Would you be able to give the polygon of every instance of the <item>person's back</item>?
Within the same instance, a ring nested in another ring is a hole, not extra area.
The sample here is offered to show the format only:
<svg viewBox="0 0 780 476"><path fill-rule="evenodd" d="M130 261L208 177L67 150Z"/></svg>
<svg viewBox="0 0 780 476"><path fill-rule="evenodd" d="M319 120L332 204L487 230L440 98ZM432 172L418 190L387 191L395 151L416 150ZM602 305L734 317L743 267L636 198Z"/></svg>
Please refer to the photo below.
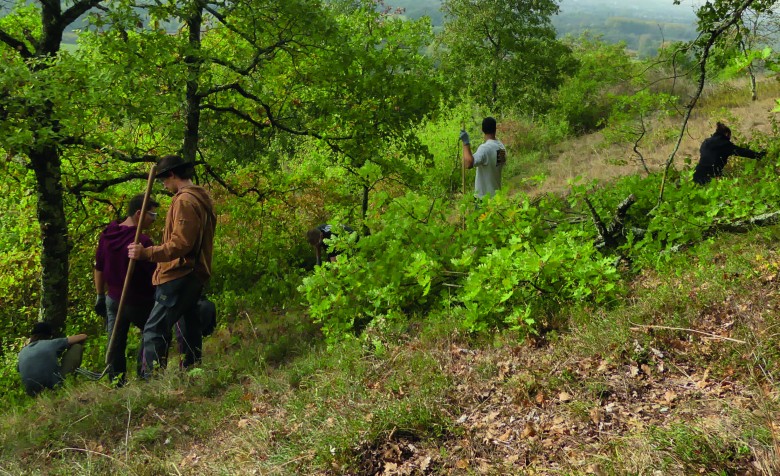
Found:
<svg viewBox="0 0 780 476"><path fill-rule="evenodd" d="M60 373L59 357L68 347L67 338L58 338L56 339L38 340L31 342L20 351L18 358L18 369L25 389L28 395L35 396L46 388L50 389L61 383L65 379Z"/></svg>
<svg viewBox="0 0 780 476"><path fill-rule="evenodd" d="M700 185L704 185L711 181L713 178L721 176L730 156L735 155L748 158L758 159L764 156L764 152L756 152L749 149L737 146L731 142L731 129L719 122L716 125L716 130L714 134L703 141L700 147L700 159L695 168L693 176L693 181Z"/></svg>
<svg viewBox="0 0 780 476"><path fill-rule="evenodd" d="M703 141L700 147L700 160L695 169L694 174L694 181L700 184L708 182L711 178L721 176L726 165L729 157L733 151L733 146L728 137L720 134L715 134Z"/></svg>
<svg viewBox="0 0 780 476"><path fill-rule="evenodd" d="M53 338L53 329L47 322L37 322L30 336L30 342L19 352L17 368L26 392L29 396L34 396L46 389L51 389L62 383L67 375L74 372L81 362L83 351L83 343L87 337L84 333L73 336L60 338Z"/></svg>
<svg viewBox="0 0 780 476"><path fill-rule="evenodd" d="M506 161L506 150L504 145L497 139L490 139L479 146L474 156L474 167L476 168L475 187L475 193L479 199L486 196L493 196L501 188L502 178L502 171Z"/></svg>
<svg viewBox="0 0 780 476"><path fill-rule="evenodd" d="M463 142L463 161L466 168L476 168L475 185L475 195L480 199L486 196L492 197L501 187L503 168L506 162L506 148L496 137L497 124L495 119L487 116L482 123L482 131L484 135L485 142L479 146L475 153L471 152L469 135L465 130L461 131L459 139Z"/></svg>

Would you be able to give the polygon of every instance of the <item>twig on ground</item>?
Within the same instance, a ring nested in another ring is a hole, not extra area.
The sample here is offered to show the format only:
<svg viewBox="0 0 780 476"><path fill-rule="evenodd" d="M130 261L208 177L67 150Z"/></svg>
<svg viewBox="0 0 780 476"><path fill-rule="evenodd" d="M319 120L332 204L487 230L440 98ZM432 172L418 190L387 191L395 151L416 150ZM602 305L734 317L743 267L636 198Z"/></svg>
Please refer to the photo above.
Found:
<svg viewBox="0 0 780 476"><path fill-rule="evenodd" d="M127 404L128 416L126 428L125 443L125 463L128 459L128 451L130 427L131 417L131 410L130 401L128 397Z"/></svg>
<svg viewBox="0 0 780 476"><path fill-rule="evenodd" d="M654 329L669 330L690 332L703 335L709 338L719 340L723 340L742 344L746 344L746 341L722 336L694 329L686 328L672 327L656 325L643 325L634 323L630 323L633 327L630 329L636 331L641 330L638 328L650 329Z"/></svg>
<svg viewBox="0 0 780 476"><path fill-rule="evenodd" d="M247 311L244 311L243 313L247 319L250 324L252 330L256 341L258 338L257 332L249 314Z"/></svg>

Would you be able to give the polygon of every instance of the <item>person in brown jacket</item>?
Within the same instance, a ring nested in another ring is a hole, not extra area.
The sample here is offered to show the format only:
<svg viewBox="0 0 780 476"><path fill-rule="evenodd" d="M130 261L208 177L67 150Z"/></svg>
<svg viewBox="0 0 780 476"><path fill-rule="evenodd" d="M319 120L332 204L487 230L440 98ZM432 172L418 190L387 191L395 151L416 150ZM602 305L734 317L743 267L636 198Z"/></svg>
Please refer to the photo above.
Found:
<svg viewBox="0 0 780 476"><path fill-rule="evenodd" d="M143 350L142 374L146 379L150 376L156 362L164 368L173 326L181 326L179 330L184 339L185 352L183 366L188 367L200 361L202 354L202 337L197 308L197 301L210 277L216 219L213 200L208 192L200 186L193 184L194 166L177 155L168 155L158 160L156 178L174 195L166 216L163 241L160 245L146 247L138 243L128 245L128 256L132 259L158 263L151 282L156 285L155 304L143 330Z"/></svg>

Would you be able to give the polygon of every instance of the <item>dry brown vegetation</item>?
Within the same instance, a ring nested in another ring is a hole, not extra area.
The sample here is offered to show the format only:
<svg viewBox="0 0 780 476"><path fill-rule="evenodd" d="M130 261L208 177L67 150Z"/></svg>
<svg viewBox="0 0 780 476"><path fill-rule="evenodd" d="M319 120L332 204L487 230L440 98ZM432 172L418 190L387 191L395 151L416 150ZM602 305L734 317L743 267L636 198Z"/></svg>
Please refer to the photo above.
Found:
<svg viewBox="0 0 780 476"><path fill-rule="evenodd" d="M747 81L735 81L723 86L707 88L687 126L686 133L676 154L675 163L678 169L684 169L686 157L695 165L698 158L698 150L702 141L713 133L717 121L724 122L732 128L736 144L772 133L772 121L776 114L772 112L776 105L775 99L780 93L780 83L773 78L758 83L758 101L751 102ZM556 146L552 152L552 159L539 164L530 174L543 173L547 179L541 184L523 187L525 192L532 194L558 193L567 191L569 181L579 176L586 180L609 180L631 174L643 174L644 170L633 150L634 143L608 144L600 131L568 140ZM660 171L673 151L682 122L681 116L677 115L653 121L647 125L647 134L638 145L650 171Z"/></svg>

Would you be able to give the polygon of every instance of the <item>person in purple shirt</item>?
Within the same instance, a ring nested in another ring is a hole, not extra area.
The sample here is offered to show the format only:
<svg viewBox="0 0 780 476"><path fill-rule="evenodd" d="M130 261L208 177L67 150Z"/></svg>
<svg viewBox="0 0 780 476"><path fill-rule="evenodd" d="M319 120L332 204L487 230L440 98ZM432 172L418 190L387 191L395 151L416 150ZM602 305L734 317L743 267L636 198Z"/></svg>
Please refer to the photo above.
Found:
<svg viewBox="0 0 780 476"><path fill-rule="evenodd" d="M140 194L131 198L128 204L127 217L122 221L112 221L100 235L96 253L94 269L94 281L97 294L95 308L95 312L106 319L106 328L110 339L112 333L129 263L126 247L134 241L137 227L141 224L141 229L151 226L156 217L159 204L150 198L147 206L148 211L141 217L144 195ZM115 337L114 347L109 369L109 377L120 386L125 383L127 366L125 357L128 333L131 323L142 330L154 305L155 288L152 284L152 276L156 267L156 263L145 261L138 261L135 266L133 275L129 283L120 322ZM138 241L146 247L152 246L154 242L146 235L141 233ZM141 347L138 354L137 371L140 376L143 352Z"/></svg>

